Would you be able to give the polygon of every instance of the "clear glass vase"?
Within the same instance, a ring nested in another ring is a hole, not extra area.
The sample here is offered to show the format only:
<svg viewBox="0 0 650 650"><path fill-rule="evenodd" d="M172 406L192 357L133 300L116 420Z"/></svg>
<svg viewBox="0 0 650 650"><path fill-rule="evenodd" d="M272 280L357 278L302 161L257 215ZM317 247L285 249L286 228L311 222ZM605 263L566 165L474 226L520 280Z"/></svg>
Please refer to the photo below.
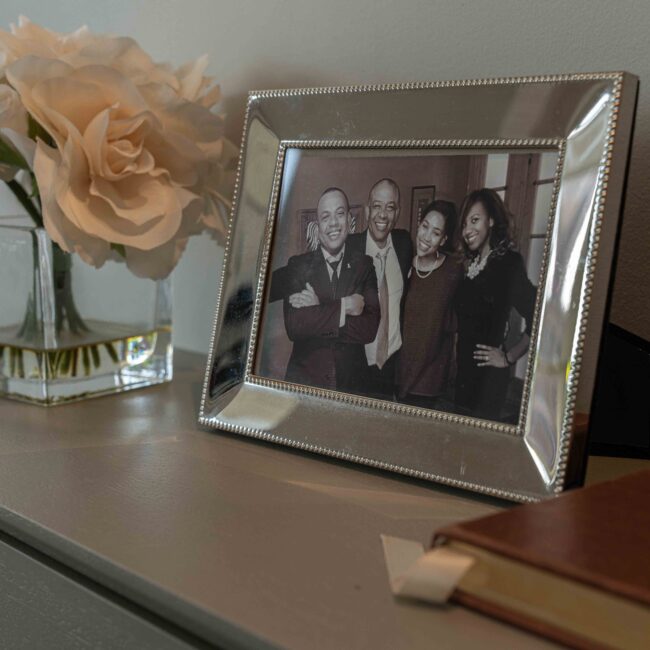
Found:
<svg viewBox="0 0 650 650"><path fill-rule="evenodd" d="M47 405L51 405L153 385L172 380L171 304L171 280L155 281L134 277L122 263L109 261L100 270L89 266L77 256L66 253L51 241L44 229L22 225L20 220L0 219L0 396Z"/></svg>

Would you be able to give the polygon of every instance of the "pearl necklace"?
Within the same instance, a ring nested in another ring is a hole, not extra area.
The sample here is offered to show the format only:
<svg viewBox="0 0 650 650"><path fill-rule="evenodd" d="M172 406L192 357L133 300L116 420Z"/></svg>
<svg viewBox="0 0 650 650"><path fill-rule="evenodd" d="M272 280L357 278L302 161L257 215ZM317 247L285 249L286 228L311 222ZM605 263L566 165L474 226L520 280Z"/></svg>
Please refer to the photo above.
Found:
<svg viewBox="0 0 650 650"><path fill-rule="evenodd" d="M479 275L485 267L492 251L491 251L481 260L480 254L475 257L468 266L466 274L468 278L473 279Z"/></svg>
<svg viewBox="0 0 650 650"><path fill-rule="evenodd" d="M439 251L436 251L436 258L433 267L427 272L422 272L419 267L419 256L416 255L415 262L415 268L417 276L422 279L425 279L430 276L432 272L438 268L436 265L438 262L440 255Z"/></svg>

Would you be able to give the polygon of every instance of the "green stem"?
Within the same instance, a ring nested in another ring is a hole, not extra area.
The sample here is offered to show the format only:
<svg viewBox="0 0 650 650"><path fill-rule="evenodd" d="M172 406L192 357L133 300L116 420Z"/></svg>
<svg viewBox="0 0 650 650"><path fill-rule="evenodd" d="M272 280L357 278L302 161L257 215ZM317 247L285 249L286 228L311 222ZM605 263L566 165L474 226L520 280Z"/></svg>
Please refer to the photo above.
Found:
<svg viewBox="0 0 650 650"><path fill-rule="evenodd" d="M41 215L26 191L22 186L22 185L15 180L7 181L7 185L31 217L38 227L43 227L43 221Z"/></svg>
<svg viewBox="0 0 650 650"><path fill-rule="evenodd" d="M53 274L56 308L56 329L59 334L64 328L64 324L67 319L68 329L74 334L81 334L89 331L75 304L71 285L72 277L72 256L61 249L54 241L52 245L53 261Z"/></svg>
<svg viewBox="0 0 650 650"><path fill-rule="evenodd" d="M56 243L52 241L52 274L54 295L55 323L55 331L57 336L66 330L78 336L90 331L79 311L75 303L72 287L72 256L61 249ZM18 337L31 342L38 340L41 334L42 326L38 295L40 288L38 277L39 256L36 251L33 257L34 266L32 290L28 298L25 314L22 324L17 333ZM35 240L34 245L38 246Z"/></svg>

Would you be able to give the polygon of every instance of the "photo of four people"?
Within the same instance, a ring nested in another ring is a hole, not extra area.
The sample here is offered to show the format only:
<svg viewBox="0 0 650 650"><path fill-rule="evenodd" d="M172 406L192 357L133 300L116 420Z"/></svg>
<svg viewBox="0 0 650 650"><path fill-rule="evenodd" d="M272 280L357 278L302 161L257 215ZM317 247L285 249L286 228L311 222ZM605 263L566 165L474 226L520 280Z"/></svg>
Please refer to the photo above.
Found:
<svg viewBox="0 0 650 650"><path fill-rule="evenodd" d="M290 193L300 193L295 172L283 178L276 238L272 250L272 270L264 313L256 374L284 381L496 421L516 421L522 381L514 376L515 365L528 352L537 291L514 235L516 217L507 210L507 186L484 187L491 171L487 154L452 156L422 156L420 167L441 166L457 187L468 189L461 201L437 197L409 216L403 189L412 190L416 184L404 188L389 174L373 180L363 201L351 206L348 186L329 184L312 174L304 181L312 195L321 187L315 207L290 215ZM532 237L533 212L547 209L534 204L540 169L529 179L527 227L519 228L519 239ZM363 164L369 179L373 167L382 172L392 167L372 159L345 159L350 169ZM503 169L504 181L524 156L501 155L497 161ZM295 234L302 232L297 213L312 224L311 246L296 240ZM318 163L327 171L343 161L328 157ZM436 188L445 187L443 172L430 180ZM314 248L287 257L288 249L301 247ZM341 180L341 174L329 173L331 180ZM463 178L457 178L459 168L467 170ZM346 174L351 186L356 180Z"/></svg>

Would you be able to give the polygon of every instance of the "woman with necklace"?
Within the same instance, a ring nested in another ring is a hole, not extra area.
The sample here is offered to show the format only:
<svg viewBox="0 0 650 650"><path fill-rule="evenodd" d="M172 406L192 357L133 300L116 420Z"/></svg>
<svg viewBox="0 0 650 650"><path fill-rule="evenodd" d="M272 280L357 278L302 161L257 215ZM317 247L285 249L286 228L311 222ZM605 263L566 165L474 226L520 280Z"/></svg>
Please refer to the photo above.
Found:
<svg viewBox="0 0 650 650"><path fill-rule="evenodd" d="M457 292L455 300L458 323L456 397L456 410L460 413L491 420L513 419L516 415L503 413L512 366L525 354L528 348L534 311L536 290L528 278L521 255L514 250L509 233L509 219L504 203L494 190L483 188L470 193L465 199L461 212L460 244L465 258L465 273ZM505 346L512 307L525 319L526 327L518 341L507 350Z"/></svg>
<svg viewBox="0 0 650 650"><path fill-rule="evenodd" d="M452 361L455 324L452 301L462 274L462 268L451 256L444 252L447 242L451 242L456 220L456 210L454 205L447 201L437 200L428 205L423 211L416 235L416 253L410 273L404 308L402 343L396 371L396 391L399 402L426 408L439 408L449 377Z"/></svg>

